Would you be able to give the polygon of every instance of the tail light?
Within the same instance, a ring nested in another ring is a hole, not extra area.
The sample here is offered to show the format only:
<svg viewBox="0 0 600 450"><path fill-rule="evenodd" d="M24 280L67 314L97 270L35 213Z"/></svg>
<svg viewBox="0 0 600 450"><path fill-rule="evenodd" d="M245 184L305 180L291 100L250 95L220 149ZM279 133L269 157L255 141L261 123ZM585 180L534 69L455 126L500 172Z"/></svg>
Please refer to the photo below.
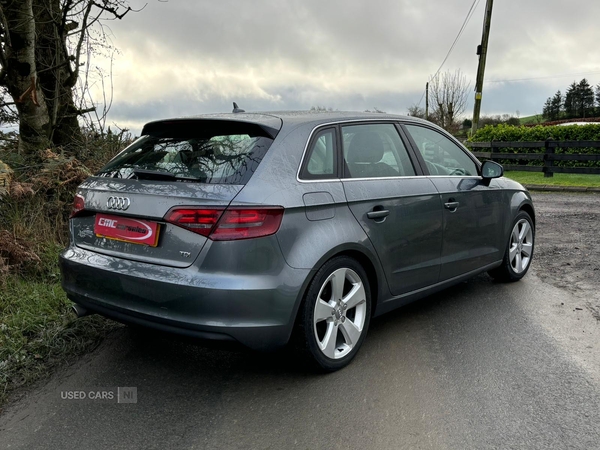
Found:
<svg viewBox="0 0 600 450"><path fill-rule="evenodd" d="M82 196L78 194L74 197L70 218L76 217L78 215L85 209L85 202L83 196Z"/></svg>
<svg viewBox="0 0 600 450"><path fill-rule="evenodd" d="M204 208L174 207L166 214L164 219L170 223L182 227L216 241L236 240L254 238L266 236L276 233L280 226L284 211L283 207L256 207L252 208L244 207L214 208Z"/></svg>

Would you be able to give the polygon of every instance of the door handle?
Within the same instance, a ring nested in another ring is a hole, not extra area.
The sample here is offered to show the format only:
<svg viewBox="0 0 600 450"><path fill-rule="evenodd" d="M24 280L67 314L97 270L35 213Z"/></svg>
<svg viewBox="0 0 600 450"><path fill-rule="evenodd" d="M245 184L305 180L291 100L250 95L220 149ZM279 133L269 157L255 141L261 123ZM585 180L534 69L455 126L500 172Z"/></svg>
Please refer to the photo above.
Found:
<svg viewBox="0 0 600 450"><path fill-rule="evenodd" d="M381 219L387 217L389 214L389 210L374 210L376 211L371 211L367 213L367 217L371 219Z"/></svg>
<svg viewBox="0 0 600 450"><path fill-rule="evenodd" d="M456 211L460 204L459 202L455 201L453 200L455 199L449 199L449 201L445 203L444 202L444 207L452 212L454 212Z"/></svg>

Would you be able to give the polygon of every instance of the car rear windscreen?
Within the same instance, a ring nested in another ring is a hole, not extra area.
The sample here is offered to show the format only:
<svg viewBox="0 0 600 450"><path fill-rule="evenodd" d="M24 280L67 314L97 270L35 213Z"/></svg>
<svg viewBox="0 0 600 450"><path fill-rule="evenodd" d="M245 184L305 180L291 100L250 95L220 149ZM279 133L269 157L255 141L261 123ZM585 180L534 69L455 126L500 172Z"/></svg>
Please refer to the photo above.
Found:
<svg viewBox="0 0 600 450"><path fill-rule="evenodd" d="M197 121L194 126L177 126L169 127L167 122L161 127L153 127L152 134L142 136L107 164L97 175L105 177L151 179L173 181L182 181L215 184L246 184L274 140L258 126L254 127L243 124L230 123L227 127L213 126L209 123L199 125Z"/></svg>

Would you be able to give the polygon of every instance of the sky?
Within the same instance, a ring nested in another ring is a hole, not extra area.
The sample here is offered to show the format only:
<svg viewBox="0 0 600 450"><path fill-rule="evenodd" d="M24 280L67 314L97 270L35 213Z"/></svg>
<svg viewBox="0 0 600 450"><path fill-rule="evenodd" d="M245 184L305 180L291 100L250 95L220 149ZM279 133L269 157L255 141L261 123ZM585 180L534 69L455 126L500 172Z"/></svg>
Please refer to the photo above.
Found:
<svg viewBox="0 0 600 450"><path fill-rule="evenodd" d="M107 121L138 134L144 122L161 118L231 111L233 100L247 111L263 111L309 109L313 106L355 111L377 108L390 113L406 114L409 106L423 103L424 84L438 71L475 0L129 0L129 5L142 11L129 13L123 20L106 22L105 30L117 51L112 62L112 85L113 101ZM563 92L570 83L586 77L593 86L600 84L600 27L600 0L495 0L493 10L482 103L482 114L507 114L526 116L541 112L545 100L559 90ZM481 41L485 0L475 1L475 10L441 71L461 69L474 90L478 60L475 49ZM109 59L97 55L92 63L109 70ZM472 116L474 92L470 92L465 116ZM96 84L95 100L101 100Z"/></svg>

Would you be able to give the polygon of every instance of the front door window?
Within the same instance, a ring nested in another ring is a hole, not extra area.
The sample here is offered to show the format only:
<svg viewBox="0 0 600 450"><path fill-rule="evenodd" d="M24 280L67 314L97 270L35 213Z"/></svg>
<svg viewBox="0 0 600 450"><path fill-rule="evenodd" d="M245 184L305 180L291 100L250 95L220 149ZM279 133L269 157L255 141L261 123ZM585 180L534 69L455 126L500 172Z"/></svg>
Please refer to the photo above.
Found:
<svg viewBox="0 0 600 450"><path fill-rule="evenodd" d="M462 148L440 133L425 127L410 125L406 125L406 128L415 142L420 153L425 161L430 175L439 176L478 176L477 164L468 156Z"/></svg>

